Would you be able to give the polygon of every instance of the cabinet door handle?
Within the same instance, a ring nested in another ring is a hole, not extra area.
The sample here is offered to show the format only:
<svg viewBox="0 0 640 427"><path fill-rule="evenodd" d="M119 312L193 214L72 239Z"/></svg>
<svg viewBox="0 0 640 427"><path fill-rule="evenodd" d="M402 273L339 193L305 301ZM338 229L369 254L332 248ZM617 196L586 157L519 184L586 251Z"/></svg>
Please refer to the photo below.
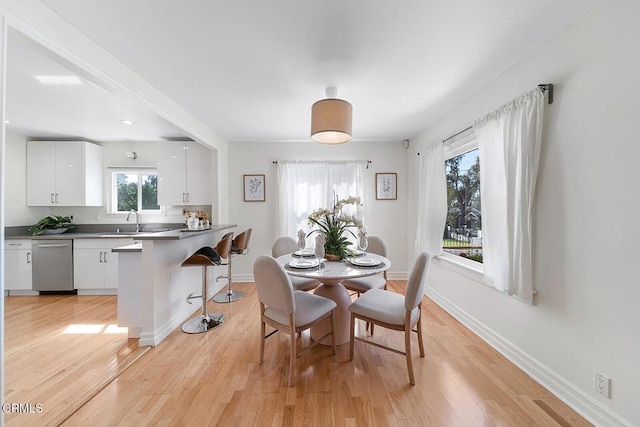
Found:
<svg viewBox="0 0 640 427"><path fill-rule="evenodd" d="M55 193L55 202L56 204L59 203L58 198L58 193Z"/></svg>
<svg viewBox="0 0 640 427"><path fill-rule="evenodd" d="M99 255L99 262L102 263L103 261L103 257L102 259L103 252L100 252Z"/></svg>
<svg viewBox="0 0 640 427"><path fill-rule="evenodd" d="M186 193L183 192L183 203L187 202L186 201L185 197Z"/></svg>
<svg viewBox="0 0 640 427"><path fill-rule="evenodd" d="M31 263L31 253L29 252L27 252L26 256L27 260L26 260L28 264Z"/></svg>
<svg viewBox="0 0 640 427"><path fill-rule="evenodd" d="M107 252L104 252L104 262L107 263Z"/></svg>
<svg viewBox="0 0 640 427"><path fill-rule="evenodd" d="M54 198L54 193L51 193L50 196L50 201L53 205L55 203Z"/></svg>
<svg viewBox="0 0 640 427"><path fill-rule="evenodd" d="M186 195L187 193L187 202L190 203L190 193L187 192Z"/></svg>

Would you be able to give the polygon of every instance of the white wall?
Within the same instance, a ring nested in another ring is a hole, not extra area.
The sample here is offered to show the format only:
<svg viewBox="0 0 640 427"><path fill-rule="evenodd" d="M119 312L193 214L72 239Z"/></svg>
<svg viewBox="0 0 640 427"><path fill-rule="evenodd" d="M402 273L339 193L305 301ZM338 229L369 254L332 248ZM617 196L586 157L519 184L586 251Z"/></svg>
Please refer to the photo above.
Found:
<svg viewBox="0 0 640 427"><path fill-rule="evenodd" d="M640 283L638 269L640 262L638 215L640 208L637 174L640 152L637 123L640 113L638 72L640 68L640 3L633 0L604 0L570 26L525 57L486 88L443 117L413 141L409 156L409 237L416 232L416 214L418 159L415 152L468 126L476 119L541 83L553 82L556 90L554 103L545 108L545 128L535 204L535 285L538 292L535 305L530 306L478 283L449 268L444 260L434 262L429 280L428 294L598 425L640 424L640 368ZM607 399L594 391L594 369L611 378L611 398ZM413 260L413 242L409 238L406 249Z"/></svg>
<svg viewBox="0 0 640 427"><path fill-rule="evenodd" d="M407 164L406 151L401 142L351 142L337 146L326 146L309 141L307 142L273 143L261 142L233 142L229 144L229 221L238 225L236 232L241 232L248 228L253 228L250 244L250 253L246 256L239 256L234 259L234 280L252 280L252 268L255 258L260 255L271 255L271 247L276 237L274 228L277 190L277 176L275 160L371 160L365 179L368 186L363 203L365 211L365 222L369 235L380 235L388 244L391 262L390 277L406 277L406 228L405 219L407 215ZM266 181L266 202L243 202L242 182L244 174L264 174ZM375 174L383 172L398 172L398 200L375 200Z"/></svg>

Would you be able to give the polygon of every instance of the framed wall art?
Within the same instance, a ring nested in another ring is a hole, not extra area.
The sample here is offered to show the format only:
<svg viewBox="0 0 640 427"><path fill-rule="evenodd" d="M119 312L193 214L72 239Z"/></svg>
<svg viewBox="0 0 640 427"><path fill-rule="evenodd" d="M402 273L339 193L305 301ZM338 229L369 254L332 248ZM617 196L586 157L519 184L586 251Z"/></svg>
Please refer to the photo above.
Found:
<svg viewBox="0 0 640 427"><path fill-rule="evenodd" d="M243 197L245 202L265 202L265 174L260 175L243 175Z"/></svg>
<svg viewBox="0 0 640 427"><path fill-rule="evenodd" d="M397 173L376 173L376 200L397 200Z"/></svg>

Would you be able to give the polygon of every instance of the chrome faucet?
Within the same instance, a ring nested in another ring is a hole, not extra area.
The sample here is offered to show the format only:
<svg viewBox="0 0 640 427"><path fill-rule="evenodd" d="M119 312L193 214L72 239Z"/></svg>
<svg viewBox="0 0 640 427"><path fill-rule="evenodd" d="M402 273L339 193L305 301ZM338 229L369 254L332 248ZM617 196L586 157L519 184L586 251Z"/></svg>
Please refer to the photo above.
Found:
<svg viewBox="0 0 640 427"><path fill-rule="evenodd" d="M140 232L141 226L139 219L139 214L137 210L133 209L131 209L128 214L126 219L127 223L130 219L131 212L135 214L136 226L136 232Z"/></svg>

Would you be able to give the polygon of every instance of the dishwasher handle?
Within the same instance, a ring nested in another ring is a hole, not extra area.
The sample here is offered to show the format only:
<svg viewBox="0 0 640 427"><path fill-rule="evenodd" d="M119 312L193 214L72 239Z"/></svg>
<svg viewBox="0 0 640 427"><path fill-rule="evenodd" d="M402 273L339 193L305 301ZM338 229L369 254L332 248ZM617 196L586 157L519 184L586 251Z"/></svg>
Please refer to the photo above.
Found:
<svg viewBox="0 0 640 427"><path fill-rule="evenodd" d="M38 243L34 246L41 248L50 248L69 247L70 245L70 243Z"/></svg>

